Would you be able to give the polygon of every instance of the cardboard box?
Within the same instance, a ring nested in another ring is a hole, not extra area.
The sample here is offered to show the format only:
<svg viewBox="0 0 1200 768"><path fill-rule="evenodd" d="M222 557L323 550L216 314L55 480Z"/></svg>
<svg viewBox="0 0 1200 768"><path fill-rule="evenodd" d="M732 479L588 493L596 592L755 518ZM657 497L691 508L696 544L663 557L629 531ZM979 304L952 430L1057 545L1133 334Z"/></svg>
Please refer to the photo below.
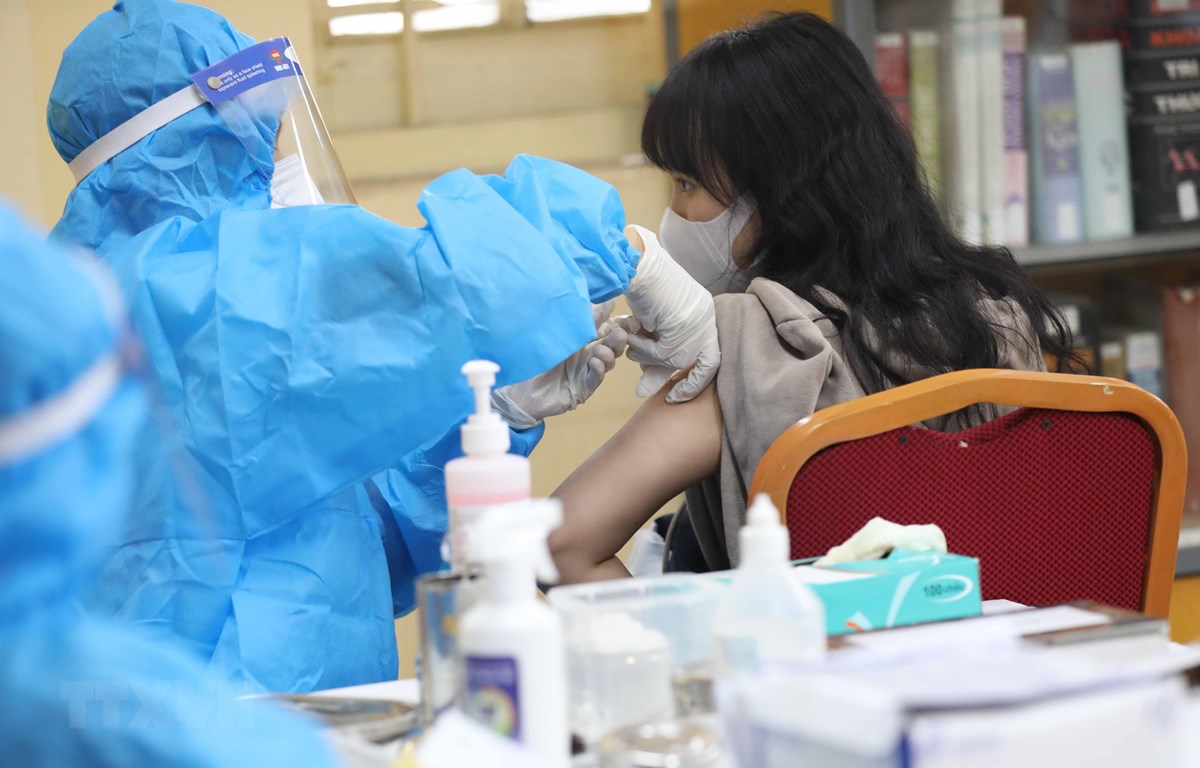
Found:
<svg viewBox="0 0 1200 768"><path fill-rule="evenodd" d="M878 560L862 561L827 567L801 566L794 569L797 579L814 590L825 606L827 634L838 635L981 615L978 559L958 555L933 552L916 553L895 549L888 557ZM725 586L732 582L735 571L726 571L702 576Z"/></svg>
<svg viewBox="0 0 1200 768"><path fill-rule="evenodd" d="M918 553L895 550L887 557L880 560L858 562L828 567L807 566L796 569L797 577L815 591L825 604L828 635L836 635L981 615L979 560L959 555L932 552Z"/></svg>

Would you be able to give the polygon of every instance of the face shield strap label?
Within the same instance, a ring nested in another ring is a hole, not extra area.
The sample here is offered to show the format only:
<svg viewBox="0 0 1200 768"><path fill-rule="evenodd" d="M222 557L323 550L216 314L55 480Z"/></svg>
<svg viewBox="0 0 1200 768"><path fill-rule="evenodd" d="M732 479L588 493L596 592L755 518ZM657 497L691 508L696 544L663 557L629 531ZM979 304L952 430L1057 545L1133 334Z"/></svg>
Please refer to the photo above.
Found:
<svg viewBox="0 0 1200 768"><path fill-rule="evenodd" d="M287 37L271 39L245 49L212 66L192 75L193 84L159 101L110 131L83 150L68 166L77 184L98 167L151 133L205 103L217 106L259 86L289 77L302 77L302 71Z"/></svg>
<svg viewBox="0 0 1200 768"><path fill-rule="evenodd" d="M94 364L65 390L22 414L0 422L0 465L12 463L39 452L79 431L94 418L111 397L121 379L122 365L117 355L109 355Z"/></svg>
<svg viewBox="0 0 1200 768"><path fill-rule="evenodd" d="M285 78L303 76L288 37L281 37L267 40L238 52L217 64L194 74L191 79L213 106L218 106L259 86Z"/></svg>

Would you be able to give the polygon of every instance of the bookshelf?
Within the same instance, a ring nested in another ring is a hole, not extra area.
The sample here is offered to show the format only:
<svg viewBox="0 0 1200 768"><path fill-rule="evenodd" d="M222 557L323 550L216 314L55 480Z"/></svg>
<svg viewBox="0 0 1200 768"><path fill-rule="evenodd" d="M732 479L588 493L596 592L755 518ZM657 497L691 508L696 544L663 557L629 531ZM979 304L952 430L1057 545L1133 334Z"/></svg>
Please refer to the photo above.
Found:
<svg viewBox="0 0 1200 768"><path fill-rule="evenodd" d="M1108 301L1103 310L1118 315L1134 312L1121 305L1134 305L1133 296L1158 295L1157 319L1145 328L1162 332L1162 291L1173 286L1200 286L1200 217L1189 228L1137 233L1130 236L1056 244L1035 243L1011 249L1017 261L1027 269L1032 279L1048 291L1078 295L1089 301ZM939 28L943 45L949 37L950 0L832 0L833 20L849 35L875 69L878 49L882 34ZM1064 51L1071 42L1106 39L1104 34L1076 39L1047 23L1048 4L1041 0L1003 0L1001 14L1024 17L1028 32L1028 51L1055 48ZM1192 487L1181 536L1177 570L1178 577L1200 577L1200 494ZM1179 414L1194 453L1200 456L1200 446L1195 445L1197 424L1190 424L1184 413L1196 410L1194 402L1178 399L1200 397L1200 381L1187 380L1187 392L1166 392L1167 400ZM1062 0L1055 7L1091 10L1105 5L1084 0ZM1135 154L1148 145L1135 143L1130 127L1129 159L1136 165ZM1194 43L1177 55L1200 58ZM1200 18L1200 3L1185 4L1194 18ZM1137 24L1131 23L1127 31L1131 39L1139 34ZM907 107L909 82L906 74L902 98ZM1138 321L1145 323L1147 315L1144 301ZM1128 293L1113 290L1113 284L1129 287ZM1200 349L1187 349L1188 356L1200 357ZM881 56L879 63L884 70L889 62ZM1127 315L1114 322L1131 322ZM945 164L941 170L942 182L947 172ZM1192 26L1200 30L1200 21L1194 21ZM1031 165L1029 184L1034 184ZM904 45L913 45L910 37Z"/></svg>
<svg viewBox="0 0 1200 768"><path fill-rule="evenodd" d="M1192 259L1200 271L1200 221L1195 228L1161 233L1137 234L1133 237L1110 240L1084 241L1061 245L1045 245L1037 244L1011 249L1020 264L1033 268L1079 265L1138 256L1170 255L1178 259ZM831 4L834 22L854 41L873 67L876 59L876 37L879 32L889 28L936 27L938 18L946 15L949 0L833 0ZM1037 0L1007 0L1004 4L1004 13L1027 14L1038 5ZM1031 29L1031 36L1036 36L1036 29Z"/></svg>
<svg viewBox="0 0 1200 768"><path fill-rule="evenodd" d="M1200 268L1200 228L1192 230L1164 233L1142 234L1129 238L1101 241L1090 241L1061 245L1032 245L1028 247L1013 249L1013 254L1020 264L1030 268L1061 266L1132 257L1162 255L1176 255L1182 258L1194 258Z"/></svg>

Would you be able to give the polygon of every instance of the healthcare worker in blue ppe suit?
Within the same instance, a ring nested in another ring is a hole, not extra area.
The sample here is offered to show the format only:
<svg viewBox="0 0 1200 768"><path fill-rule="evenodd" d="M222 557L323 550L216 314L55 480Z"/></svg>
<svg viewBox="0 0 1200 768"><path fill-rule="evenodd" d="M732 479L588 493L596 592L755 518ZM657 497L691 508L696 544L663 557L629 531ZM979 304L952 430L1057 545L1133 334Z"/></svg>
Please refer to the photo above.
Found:
<svg viewBox="0 0 1200 768"><path fill-rule="evenodd" d="M391 619L411 607L412 582L419 569L433 567L445 512L440 488L425 485L427 461L440 462L472 402L458 369L469 358L499 362L503 379L512 402L535 420L572 406L582 381L594 384L596 329L590 306L624 292L644 328L656 332L652 352L663 367L692 370L671 392L674 399L693 397L711 378L719 359L711 297L668 258L640 258L623 235L624 213L612 188L571 167L535 158L519 157L502 178L452 172L430 185L418 203L428 225L412 230L381 220L353 204L296 56L285 38L257 44L210 10L166 0L129 0L96 18L65 51L47 114L52 139L78 180L52 236L95 250L117 275L197 482L212 505L205 531L181 529L174 499L152 487L140 489L136 512L89 600L91 609L170 635L237 684L254 689L302 691L394 678L398 666Z"/></svg>
<svg viewBox="0 0 1200 768"><path fill-rule="evenodd" d="M332 755L309 724L257 701L235 701L229 685L206 678L205 668L180 650L147 637L129 625L85 617L77 603L102 567L106 542L128 512L134 487L134 447L154 425L148 418L144 388L126 369L118 297L98 266L50 248L0 203L0 396L0 644L5 656L0 672L0 697L5 703L0 732L5 766L165 766L208 767L280 765L310 767L334 765Z"/></svg>

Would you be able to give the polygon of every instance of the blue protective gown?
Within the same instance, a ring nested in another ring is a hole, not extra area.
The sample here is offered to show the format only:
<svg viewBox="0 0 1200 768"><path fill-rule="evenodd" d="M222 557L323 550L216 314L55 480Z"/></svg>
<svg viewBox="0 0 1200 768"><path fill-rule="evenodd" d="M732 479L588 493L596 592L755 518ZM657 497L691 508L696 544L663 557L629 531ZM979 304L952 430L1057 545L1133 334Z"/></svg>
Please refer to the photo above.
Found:
<svg viewBox="0 0 1200 768"><path fill-rule="evenodd" d="M14 766L302 766L332 766L333 760L309 725L255 701L234 702L229 685L205 677L205 670L195 659L127 625L86 617L77 601L95 577L106 555L105 543L129 509L136 467L131 460L137 444L152 431L143 388L127 377L81 413L68 434L50 444L0 460L0 642L5 658L0 667L0 697L5 703L0 721L1 763ZM70 389L98 362L115 354L120 340L96 286L75 261L50 248L0 204L0 354L0 429L41 409Z"/></svg>
<svg viewBox="0 0 1200 768"><path fill-rule="evenodd" d="M439 470L473 401L458 369L467 359L486 358L501 364L501 384L524 380L556 364L595 336L588 304L620 294L633 273L638 255L623 237L624 213L613 188L571 167L531 157L518 158L502 178L452 172L429 185L418 203L428 225L403 229L354 206L332 205L270 210L269 176L276 125L264 122L248 146L207 105L178 118L95 170L72 192L53 237L95 249L119 277L197 486L210 503L194 521L161 489L142 488L136 518L121 538L90 603L99 611L177 635L191 651L252 689L301 691L394 678L397 664L392 618L411 607L414 576L435 567L446 515ZM58 152L68 161L94 140L149 105L186 85L188 76L253 43L213 12L166 0L127 0L93 22L65 51L47 116ZM537 434L517 442L529 449ZM163 459L145 454L147 467Z"/></svg>

